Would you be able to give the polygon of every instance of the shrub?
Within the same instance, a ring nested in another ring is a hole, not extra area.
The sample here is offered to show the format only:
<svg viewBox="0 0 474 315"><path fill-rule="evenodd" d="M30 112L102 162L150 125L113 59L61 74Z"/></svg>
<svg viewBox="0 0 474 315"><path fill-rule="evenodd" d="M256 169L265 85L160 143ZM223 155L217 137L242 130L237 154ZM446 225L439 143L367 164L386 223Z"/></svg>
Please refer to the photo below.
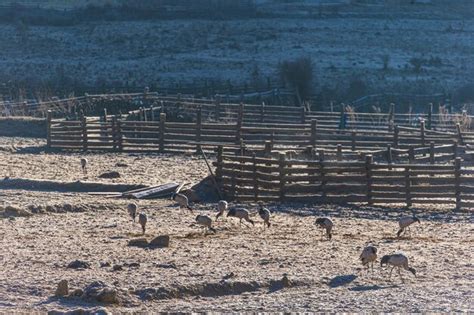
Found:
<svg viewBox="0 0 474 315"><path fill-rule="evenodd" d="M298 91L302 99L306 99L310 97L313 77L313 67L312 62L310 57L301 57L297 59L292 61L284 61L280 63L278 68L279 74L281 78L285 83L293 88Z"/></svg>

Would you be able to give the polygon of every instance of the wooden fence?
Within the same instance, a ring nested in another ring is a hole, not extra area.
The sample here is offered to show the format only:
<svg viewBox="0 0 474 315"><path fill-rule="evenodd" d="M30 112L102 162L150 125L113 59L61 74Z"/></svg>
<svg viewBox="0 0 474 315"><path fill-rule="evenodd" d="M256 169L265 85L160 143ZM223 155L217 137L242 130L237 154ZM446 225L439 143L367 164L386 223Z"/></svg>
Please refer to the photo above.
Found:
<svg viewBox="0 0 474 315"><path fill-rule="evenodd" d="M446 165L414 164L399 165L374 163L372 155L368 155L364 162L330 161L325 160L323 151L318 152L319 160L287 160L283 153L276 159L228 155L224 154L222 148L219 147L216 165L216 176L227 198L242 201L258 201L277 202L288 201L326 203L365 203L369 205L382 204L403 204L409 207L415 204L436 204L451 205L458 210L474 207L474 181L472 177L474 170L461 169L461 159L457 158L454 162Z"/></svg>
<svg viewBox="0 0 474 315"><path fill-rule="evenodd" d="M384 129L391 130L396 126L418 128L424 123L426 129L432 130L456 132L458 128L468 131L473 127L473 117L465 113L437 114L433 113L433 109L430 105L427 113L396 113L394 103L388 113L349 113L343 110L336 112L310 111L304 107L270 106L263 103L261 105L221 103L219 99L212 101L206 100L184 99L173 97L162 97L156 106L136 110L129 113L135 117L145 120L153 120L152 116L157 117L156 111L170 113L183 116L190 120L195 121L199 110L204 121L220 121L235 122L241 117L245 124L277 123L300 124L307 124L316 119L320 127L330 129L366 130L371 129Z"/></svg>
<svg viewBox="0 0 474 315"><path fill-rule="evenodd" d="M364 154L384 150L390 145L395 157L404 156L403 151L412 160L415 153L410 153L410 149L434 147L430 150L436 152L433 148L444 146L452 146L458 142L460 147L474 142L474 136L459 130L455 133L426 130L423 123L420 128L394 127L392 131L382 130L377 131L343 130L320 128L316 119L309 124L244 124L242 112L235 123L213 122L203 122L202 112L198 111L197 122L186 123L166 121L166 114L160 113L160 121L133 121L117 119L117 117L108 117L106 121L84 118L78 121L53 120L50 111L48 115L48 134L47 143L49 148L92 150L136 151L168 152L172 153L193 150L198 152L202 149L214 151L217 146L222 145L229 149L242 151L244 149L256 150L263 149L268 141L274 151L279 149L303 151L309 146L321 149L350 151L354 152L359 151ZM424 155L431 154L428 150Z"/></svg>
<svg viewBox="0 0 474 315"><path fill-rule="evenodd" d="M427 106L427 113L396 113L396 107L393 103L387 113L367 113L347 112L344 105L339 106L339 111L311 111L305 107L278 106L261 104L259 105L231 103L222 102L222 98L218 97L214 100L206 99L199 99L177 95L173 96L165 96L150 92L143 93L90 95L67 99L42 102L25 102L4 104L0 103L0 112L4 111L10 114L25 115L36 113L45 116L47 110L71 117L79 117L80 113L93 112L98 113L102 110L96 107L101 106L111 114L118 115L120 111L117 107L128 108L139 108L123 114L123 118L130 116L132 120L150 121L159 120L159 113L167 113L169 121L195 122L199 111L203 122L236 122L240 119L246 124L278 123L297 124L310 124L312 120L317 120L319 127L329 129L364 130L374 129L378 130L385 129L391 131L395 126L419 128L423 122L427 130L432 130L456 132L458 128L464 131L469 131L474 127L472 116L462 113L434 113L432 103ZM112 116L105 114L105 117L111 120Z"/></svg>

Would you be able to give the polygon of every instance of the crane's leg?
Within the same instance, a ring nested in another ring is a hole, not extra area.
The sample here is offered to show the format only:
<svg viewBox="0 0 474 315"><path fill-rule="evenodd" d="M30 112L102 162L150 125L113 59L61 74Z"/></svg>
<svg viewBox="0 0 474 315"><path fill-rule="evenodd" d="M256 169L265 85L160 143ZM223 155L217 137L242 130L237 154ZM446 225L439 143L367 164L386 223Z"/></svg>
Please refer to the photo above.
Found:
<svg viewBox="0 0 474 315"><path fill-rule="evenodd" d="M240 220L240 228L242 225L242 217Z"/></svg>
<svg viewBox="0 0 474 315"><path fill-rule="evenodd" d="M392 272L395 267L392 267L390 271L389 278L390 280Z"/></svg>
<svg viewBox="0 0 474 315"><path fill-rule="evenodd" d="M401 274L401 270L399 266L397 269L398 269L398 273L401 279L402 283L404 283L404 280Z"/></svg>

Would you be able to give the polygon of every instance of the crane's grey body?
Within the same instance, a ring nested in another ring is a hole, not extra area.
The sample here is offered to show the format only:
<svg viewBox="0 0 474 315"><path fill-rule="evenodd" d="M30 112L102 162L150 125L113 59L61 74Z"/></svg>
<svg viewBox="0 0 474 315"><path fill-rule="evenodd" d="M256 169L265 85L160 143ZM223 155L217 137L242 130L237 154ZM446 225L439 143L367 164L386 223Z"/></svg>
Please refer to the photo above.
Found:
<svg viewBox="0 0 474 315"><path fill-rule="evenodd" d="M420 220L415 216L405 216L400 218L398 223L400 228L397 233L397 237L400 237L402 233L404 234L407 230L410 232L411 232L409 226L416 222L420 223Z"/></svg>
<svg viewBox="0 0 474 315"><path fill-rule="evenodd" d="M241 208L233 208L229 210L227 214L227 217L234 217L239 219L240 221L240 225L242 225L242 219L254 225L254 221L250 219L249 211L247 209Z"/></svg>
<svg viewBox="0 0 474 315"><path fill-rule="evenodd" d="M137 213L138 208L137 204L133 203L129 203L127 206L127 210L128 212L134 223L137 215Z"/></svg>
<svg viewBox="0 0 474 315"><path fill-rule="evenodd" d="M362 265L367 267L367 271L369 271L370 270L369 265L371 265L372 269L372 273L373 271L373 265L377 258L377 248L373 246L369 245L364 248L359 258L361 259Z"/></svg>
<svg viewBox="0 0 474 315"><path fill-rule="evenodd" d="M87 173L87 168L88 160L85 158L81 158L80 162L81 164L81 168L84 175L88 174Z"/></svg>
<svg viewBox="0 0 474 315"><path fill-rule="evenodd" d="M382 257L381 262L381 266L385 265L384 264L392 266L392 268L390 272L389 279L391 278L391 275L394 268L397 267L398 271L398 273L402 281L403 281L403 277L401 275L401 271L400 273L401 268L406 269L404 270L410 271L416 278L416 272L414 268L409 267L409 264L408 259L404 254L398 253L399 254L386 255Z"/></svg>
<svg viewBox="0 0 474 315"><path fill-rule="evenodd" d="M139 218L138 220L142 228L143 235L144 233L145 235L146 227L147 219L147 215L145 213L141 213L139 214Z"/></svg>
<svg viewBox="0 0 474 315"><path fill-rule="evenodd" d="M196 219L195 219L198 224L205 227L209 230L213 231L215 234L216 230L212 227L212 220L209 216L205 215L197 215Z"/></svg>
<svg viewBox="0 0 474 315"><path fill-rule="evenodd" d="M184 195L179 193L178 194L174 194L172 198L178 203L180 209L186 208L192 212L193 212L193 209L189 206L189 202L188 197Z"/></svg>
<svg viewBox="0 0 474 315"><path fill-rule="evenodd" d="M267 225L268 229L271 225L271 223L269 222L271 215L270 211L266 208L264 208L261 204L258 212L261 219L263 220L263 221L264 230Z"/></svg>

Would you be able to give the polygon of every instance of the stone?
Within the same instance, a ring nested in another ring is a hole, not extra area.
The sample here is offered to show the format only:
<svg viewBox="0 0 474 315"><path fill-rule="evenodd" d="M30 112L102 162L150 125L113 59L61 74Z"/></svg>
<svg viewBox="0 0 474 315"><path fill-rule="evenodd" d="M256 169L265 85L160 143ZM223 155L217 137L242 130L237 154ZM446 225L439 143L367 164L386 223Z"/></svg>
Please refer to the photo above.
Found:
<svg viewBox="0 0 474 315"><path fill-rule="evenodd" d="M128 246L140 247L143 248L148 247L149 244L146 238L135 238L137 239L132 239L128 241Z"/></svg>
<svg viewBox="0 0 474 315"><path fill-rule="evenodd" d="M14 206L8 205L10 206L6 206L4 210L4 216L7 217L28 217L33 215L32 213L27 210L23 209Z"/></svg>
<svg viewBox="0 0 474 315"><path fill-rule="evenodd" d="M155 248L160 248L169 247L170 239L169 235L162 235L154 238L150 243L150 247Z"/></svg>
<svg viewBox="0 0 474 315"><path fill-rule="evenodd" d="M69 293L68 285L68 281L66 280L61 280L59 283L55 292L55 296L62 297L67 296Z"/></svg>
<svg viewBox="0 0 474 315"><path fill-rule="evenodd" d="M87 262L79 260L75 260L75 261L70 262L67 267L67 268L76 269L86 269L90 268L90 264Z"/></svg>
<svg viewBox="0 0 474 315"><path fill-rule="evenodd" d="M82 297L83 299L92 300L106 304L118 304L120 303L117 291L116 289L109 286L101 281L95 281L87 286L84 290Z"/></svg>

